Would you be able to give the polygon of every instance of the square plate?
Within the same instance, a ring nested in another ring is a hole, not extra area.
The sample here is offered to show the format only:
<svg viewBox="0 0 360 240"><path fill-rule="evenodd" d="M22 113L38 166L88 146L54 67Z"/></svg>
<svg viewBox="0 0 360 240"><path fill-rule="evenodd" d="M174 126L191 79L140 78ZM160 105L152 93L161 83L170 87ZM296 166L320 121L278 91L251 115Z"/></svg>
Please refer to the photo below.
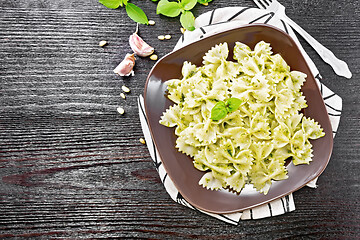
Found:
<svg viewBox="0 0 360 240"><path fill-rule="evenodd" d="M195 207L212 213L229 213L241 211L269 202L289 194L299 189L320 175L327 165L331 155L333 144L332 130L329 118L321 94L313 76L305 60L296 44L290 36L281 30L265 24L251 24L227 31L199 40L165 56L157 62L149 74L145 86L144 96L145 111L152 136L168 175L184 198ZM252 49L261 40L270 43L274 54L279 53L284 59L292 70L296 70L307 74L307 79L301 89L306 99L308 106L304 111L305 116L311 117L320 124L326 135L319 139L312 141L314 153L313 161L308 165L297 165L289 164L287 167L289 179L274 181L267 195L254 191L243 191L238 195L225 190L209 190L200 186L198 182L204 173L198 170L193 166L192 159L184 154L179 152L175 147L176 136L173 128L165 127L159 123L160 118L167 108L174 103L167 98L165 81L175 78L181 78L181 69L184 61L188 61L198 66L202 65L202 58L207 51L217 44L227 42L229 46L229 59L232 59L232 50L237 40L247 45Z"/></svg>

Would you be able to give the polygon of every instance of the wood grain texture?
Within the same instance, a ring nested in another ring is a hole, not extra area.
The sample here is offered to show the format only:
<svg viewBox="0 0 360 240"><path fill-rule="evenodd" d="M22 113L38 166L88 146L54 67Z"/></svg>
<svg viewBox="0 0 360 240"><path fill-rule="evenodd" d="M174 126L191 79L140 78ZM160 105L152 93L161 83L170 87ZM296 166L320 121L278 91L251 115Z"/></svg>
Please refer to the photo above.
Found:
<svg viewBox="0 0 360 240"><path fill-rule="evenodd" d="M124 9L111 10L104 7L95 0L26 0L14 1L0 0L0 228L0 239L25 237L44 239L110 238L197 239L306 239L310 238L339 239L360 239L360 187L359 183L360 143L360 69L359 65L360 5L358 1L330 1L324 0L304 1L280 0L286 7L288 15L339 57L347 61L354 77L349 80L336 76L330 67L323 62L309 45L301 39L304 47L318 67L327 86L343 98L343 115L334 145L334 150L328 167L319 179L317 190L305 188L294 193L297 210L285 215L253 221L244 221L238 226L232 226L186 208L172 201L163 188L146 147L138 141L142 134L138 117L136 97L143 92L146 77L154 62L147 58L137 59L134 77L122 78L114 75L112 71L130 49L127 42L136 25L126 17ZM150 18L156 21L156 26L140 26L140 34L148 43L156 48L156 52L160 57L171 51L181 34L178 20L155 15L156 3L149 1L132 1L144 9ZM194 12L196 16L206 11L225 6L256 6L250 1L214 0L208 7L197 6ZM122 84L132 89L125 99L120 98ZM161 42L155 37L168 33L173 36L171 40ZM106 39L110 44L103 48L98 47L98 41ZM115 111L118 106L124 107L126 112L122 117Z"/></svg>

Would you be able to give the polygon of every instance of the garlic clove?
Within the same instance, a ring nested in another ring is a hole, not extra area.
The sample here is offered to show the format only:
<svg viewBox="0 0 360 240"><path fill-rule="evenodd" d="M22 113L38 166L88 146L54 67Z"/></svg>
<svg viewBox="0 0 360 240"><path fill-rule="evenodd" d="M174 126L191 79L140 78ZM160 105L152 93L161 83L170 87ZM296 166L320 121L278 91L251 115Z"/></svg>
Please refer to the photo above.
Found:
<svg viewBox="0 0 360 240"><path fill-rule="evenodd" d="M139 36L138 36L137 32L138 28L129 38L129 43L131 48L137 56L146 57L150 55L154 52L154 48L152 47L148 44Z"/></svg>
<svg viewBox="0 0 360 240"><path fill-rule="evenodd" d="M135 59L134 54L126 54L126 55L122 62L114 69L114 73L116 73L120 75L121 76L127 76L131 75L134 76L134 73L133 68L135 64Z"/></svg>

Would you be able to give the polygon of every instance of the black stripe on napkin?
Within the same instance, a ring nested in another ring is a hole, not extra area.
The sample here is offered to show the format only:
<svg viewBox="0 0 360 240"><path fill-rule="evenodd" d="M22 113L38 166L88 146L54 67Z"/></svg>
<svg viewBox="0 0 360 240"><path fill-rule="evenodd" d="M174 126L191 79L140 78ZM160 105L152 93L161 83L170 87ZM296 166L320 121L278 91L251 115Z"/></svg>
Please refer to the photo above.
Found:
<svg viewBox="0 0 360 240"><path fill-rule="evenodd" d="M320 92L323 97L323 85L324 84L320 83Z"/></svg>
<svg viewBox="0 0 360 240"><path fill-rule="evenodd" d="M267 20L266 19L264 23L266 23L274 16L274 12L270 12L270 13L265 14L259 17L254 20L253 20L250 22L248 23L251 24L269 15L270 15Z"/></svg>
<svg viewBox="0 0 360 240"><path fill-rule="evenodd" d="M275 13L273 12L269 13L271 14L268 18L264 23L266 24L271 20Z"/></svg>
<svg viewBox="0 0 360 240"><path fill-rule="evenodd" d="M282 19L279 20L282 22L284 29L284 30L288 35L289 33L287 27L285 23Z"/></svg>
<svg viewBox="0 0 360 240"><path fill-rule="evenodd" d="M155 166L158 171L159 168L162 163L161 161L158 161L158 159L156 151L156 147L154 143L154 141L152 141L154 153L154 156Z"/></svg>
<svg viewBox="0 0 360 240"><path fill-rule="evenodd" d="M192 205L187 202L181 194L179 191L178 194L176 196L176 202L186 206L191 206L192 208ZM196 210L198 209L193 209Z"/></svg>
<svg viewBox="0 0 360 240"><path fill-rule="evenodd" d="M209 21L209 24L207 25L211 25L213 20L214 14L216 9L214 9L211 13Z"/></svg>
<svg viewBox="0 0 360 240"><path fill-rule="evenodd" d="M164 183L168 175L168 173L166 173L162 180L163 184Z"/></svg>
<svg viewBox="0 0 360 240"><path fill-rule="evenodd" d="M228 19L227 21L230 21L237 17L244 12L249 9L251 8L249 7L245 8L244 8Z"/></svg>
<svg viewBox="0 0 360 240"><path fill-rule="evenodd" d="M220 216L229 221L233 223L238 224L238 222L228 217L223 214L217 214Z"/></svg>
<svg viewBox="0 0 360 240"><path fill-rule="evenodd" d="M176 197L176 201L179 203L183 203L181 202L184 201L184 199L180 192L179 191Z"/></svg>
<svg viewBox="0 0 360 240"><path fill-rule="evenodd" d="M330 98L335 96L337 94L334 93L328 96L323 98L325 100L329 99Z"/></svg>
<svg viewBox="0 0 360 240"><path fill-rule="evenodd" d="M206 32L203 27L200 27L200 29L204 35L205 33L206 35ZM200 39L204 37L203 36L202 34L200 37Z"/></svg>
<svg viewBox="0 0 360 240"><path fill-rule="evenodd" d="M338 112L342 112L342 111L333 107L326 103L325 104L326 106L333 110Z"/></svg>
<svg viewBox="0 0 360 240"><path fill-rule="evenodd" d="M289 202L290 200L288 195L285 196L286 204L286 212L289 212L290 210Z"/></svg>
<svg viewBox="0 0 360 240"><path fill-rule="evenodd" d="M286 208L282 197L281 200L284 212L286 212Z"/></svg>
<svg viewBox="0 0 360 240"><path fill-rule="evenodd" d="M270 216L273 216L272 212L272 208L270 203L268 203L269 213L270 211Z"/></svg>
<svg viewBox="0 0 360 240"><path fill-rule="evenodd" d="M322 78L319 72L318 74L314 77L320 81L322 80Z"/></svg>
<svg viewBox="0 0 360 240"><path fill-rule="evenodd" d="M317 79L320 83L320 92L323 97L323 84L321 83L322 79L321 75L320 74L319 72L315 77L315 79Z"/></svg>

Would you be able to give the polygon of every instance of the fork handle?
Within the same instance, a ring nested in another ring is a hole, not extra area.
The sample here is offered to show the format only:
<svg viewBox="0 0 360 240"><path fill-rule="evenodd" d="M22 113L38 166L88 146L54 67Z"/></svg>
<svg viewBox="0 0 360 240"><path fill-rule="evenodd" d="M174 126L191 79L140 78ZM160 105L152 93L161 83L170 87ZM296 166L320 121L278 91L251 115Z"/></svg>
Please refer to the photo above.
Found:
<svg viewBox="0 0 360 240"><path fill-rule="evenodd" d="M309 43L325 62L329 64L337 75L342 76L347 78L351 78L352 74L349 69L348 65L343 61L337 58L330 50L325 47L309 34L302 28L287 16L282 16L287 23L295 30Z"/></svg>

